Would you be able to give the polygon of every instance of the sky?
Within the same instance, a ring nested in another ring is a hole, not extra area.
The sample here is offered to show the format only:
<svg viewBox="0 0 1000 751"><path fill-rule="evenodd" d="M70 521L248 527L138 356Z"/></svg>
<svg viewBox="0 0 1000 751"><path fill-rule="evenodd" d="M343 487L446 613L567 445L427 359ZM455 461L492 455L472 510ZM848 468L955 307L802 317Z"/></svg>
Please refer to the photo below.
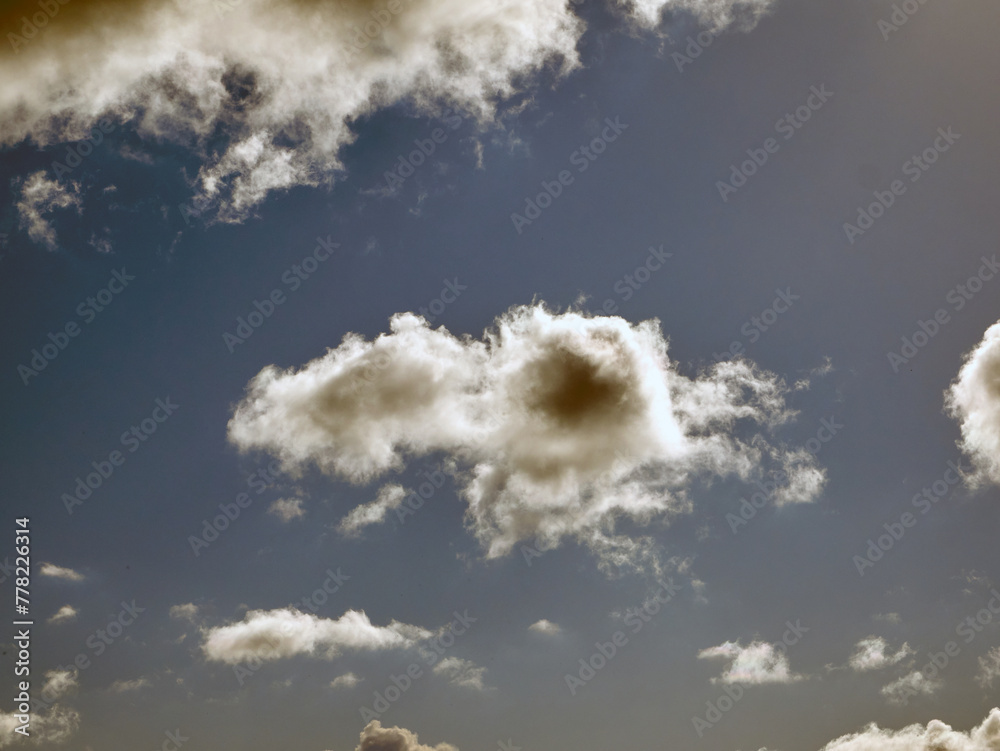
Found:
<svg viewBox="0 0 1000 751"><path fill-rule="evenodd" d="M244 751L599 751L624 745L679 751L997 751L1000 746L1000 216L996 211L999 5L987 0L9 0L0 5L0 284L4 541L0 549L4 611L0 747L91 751L237 749Z"/></svg>

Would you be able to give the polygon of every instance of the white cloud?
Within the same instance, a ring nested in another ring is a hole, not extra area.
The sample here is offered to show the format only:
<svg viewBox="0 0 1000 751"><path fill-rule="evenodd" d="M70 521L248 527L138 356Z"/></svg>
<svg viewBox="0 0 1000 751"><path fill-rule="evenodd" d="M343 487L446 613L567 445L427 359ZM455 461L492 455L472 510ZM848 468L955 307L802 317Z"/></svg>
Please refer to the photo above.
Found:
<svg viewBox="0 0 1000 751"><path fill-rule="evenodd" d="M891 612L889 613L873 615L873 619L877 621L889 623L895 625L901 624L901 616L895 612Z"/></svg>
<svg viewBox="0 0 1000 751"><path fill-rule="evenodd" d="M881 729L873 723L860 732L842 736L826 745L822 751L996 751L1000 746L1000 709L994 708L980 725L967 733L953 730L949 725L937 720L930 721L925 727L915 724L897 731Z"/></svg>
<svg viewBox="0 0 1000 751"><path fill-rule="evenodd" d="M338 532L347 537L357 537L363 528L370 525L382 523L390 511L400 508L404 499L411 491L397 484L388 484L379 489L376 497L373 501L354 508L348 515L343 518L338 526Z"/></svg>
<svg viewBox="0 0 1000 751"><path fill-rule="evenodd" d="M361 678L352 672L350 672L336 677L330 684L331 688L339 688L343 687L350 688L358 684L361 680Z"/></svg>
<svg viewBox="0 0 1000 751"><path fill-rule="evenodd" d="M76 672L71 670L50 670L45 673L45 682L42 689L42 694L45 699L50 702L55 699L59 698L78 687L78 677Z"/></svg>
<svg viewBox="0 0 1000 751"><path fill-rule="evenodd" d="M116 6L114 14L99 14L97 5L80 2L60 6L60 22L46 29L47 44L29 44L0 59L0 147L31 139L42 146L84 138L102 117L131 124L147 142L165 140L186 145L203 159L197 178L198 204L217 202L221 220L236 221L250 214L269 192L294 186L328 184L343 168L339 152L355 139L354 123L381 108L402 102L422 114L437 114L446 106L458 108L485 124L494 121L500 104L520 94L533 74L547 68L562 76L579 65L576 49L585 27L566 0L446 0L402 1L397 15L386 11L388 3L369 0L341 2L242 0L235 12L218 13L219 0L147 0ZM653 27L664 8L689 10L717 29L729 23L746 26L768 6L771 0L635 0L618 6L641 25ZM225 140L220 151L215 145L220 134Z"/></svg>
<svg viewBox="0 0 1000 751"><path fill-rule="evenodd" d="M931 696L943 687L942 681L926 678L921 671L911 671L911 672L888 684L881 689L880 693L890 704L905 705L910 698L921 696Z"/></svg>
<svg viewBox="0 0 1000 751"><path fill-rule="evenodd" d="M985 689L992 689L994 683L1000 676L1000 647L993 647L984 655L978 658L979 669L976 678L979 685Z"/></svg>
<svg viewBox="0 0 1000 751"><path fill-rule="evenodd" d="M48 624L56 624L61 623L75 619L79 612L72 606L67 604L63 606L52 616L47 621Z"/></svg>
<svg viewBox="0 0 1000 751"><path fill-rule="evenodd" d="M560 626L546 619L542 619L529 626L529 630L539 633L550 635L560 634L562 630Z"/></svg>
<svg viewBox="0 0 1000 751"><path fill-rule="evenodd" d="M63 743L75 733L80 723L80 714L74 710L56 705L45 711L33 713L31 717L30 740L34 745L46 743L56 744ZM14 730L21 725L14 713L0 712L0 746L6 746L24 740L23 736Z"/></svg>
<svg viewBox="0 0 1000 751"><path fill-rule="evenodd" d="M275 501L268 507L268 513L276 516L284 522L289 522L294 519L304 517L305 511L302 506L303 501L299 498L287 499L282 498Z"/></svg>
<svg viewBox="0 0 1000 751"><path fill-rule="evenodd" d="M724 659L730 661L729 667L717 678L712 679L713 683L753 685L776 683L790 683L802 680L803 676L791 672L786 653L770 643L755 641L744 647L738 641L724 643L715 647L702 650L697 655L698 659Z"/></svg>
<svg viewBox="0 0 1000 751"><path fill-rule="evenodd" d="M41 688L40 695L44 701L52 704L48 709L31 712L30 733L30 741L26 741L25 737L15 729L22 725L14 713L0 712L0 748L22 740L36 745L48 743L57 744L65 742L78 729L80 721L79 713L54 702L78 688L77 672L70 670L51 670L44 673L45 681Z"/></svg>
<svg viewBox="0 0 1000 751"><path fill-rule="evenodd" d="M151 684L147 678L141 676L141 678L129 680L117 680L110 686L109 690L114 693L124 693L139 690L150 686Z"/></svg>
<svg viewBox="0 0 1000 751"><path fill-rule="evenodd" d="M699 18L702 23L717 31L733 25L746 29L750 28L769 12L773 4L773 0L617 0L618 4L628 10L632 18L643 26L654 27L658 24L664 10L673 11L682 10L690 12Z"/></svg>
<svg viewBox="0 0 1000 751"><path fill-rule="evenodd" d="M477 666L471 661L455 657L446 657L438 662L433 669L433 674L444 676L453 685L479 690L484 690L483 677L487 669Z"/></svg>
<svg viewBox="0 0 1000 751"><path fill-rule="evenodd" d="M33 242L43 244L50 250L55 250L58 246L56 232L45 217L56 209L74 207L79 211L81 203L78 183L69 183L69 189L64 184L46 178L44 169L31 174L20 186L20 197L16 204L20 229L25 229Z"/></svg>
<svg viewBox="0 0 1000 751"><path fill-rule="evenodd" d="M966 357L957 378L945 393L946 407L952 416L960 422L962 438L960 444L964 452L972 458L975 474L969 481L977 485L986 482L1000 483L1000 321L986 331L982 340Z"/></svg>
<svg viewBox="0 0 1000 751"><path fill-rule="evenodd" d="M185 604L175 605L170 608L169 613L170 617L176 619L194 620L198 613L198 607L192 603L187 603Z"/></svg>
<svg viewBox="0 0 1000 751"><path fill-rule="evenodd" d="M856 644L855 651L849 659L849 666L856 671L861 672L881 669L896 664L908 656L914 654L907 643L903 644L895 654L887 655L888 644L883 637L870 636L861 640Z"/></svg>
<svg viewBox="0 0 1000 751"><path fill-rule="evenodd" d="M204 630L202 649L207 659L235 664L252 659L272 660L301 655L318 655L331 659L346 651L379 651L411 647L432 636L432 632L422 628L394 621L387 626L374 626L363 611L349 610L338 619L326 619L300 612L293 607L267 611L258 610L248 612L243 622Z"/></svg>
<svg viewBox="0 0 1000 751"><path fill-rule="evenodd" d="M244 451L263 449L277 455L293 476L309 464L356 484L402 469L410 459L444 451L447 467L468 507L467 519L491 558L506 555L519 541L533 539L538 550L552 549L568 537L589 546L606 564L625 565L650 557L651 542L614 534L615 520L628 519L641 525L691 511L690 487L698 481L722 476L748 481L763 478L769 468L781 468L789 479L773 493L777 505L814 500L826 478L809 453L770 444L765 435L795 416L783 401L788 390L783 381L745 361L722 362L692 377L682 375L667 354L667 344L655 319L633 325L620 318L551 313L542 305L512 307L481 340L459 338L411 313L396 314L390 321L390 332L370 341L348 333L341 344L297 371L266 367L253 380L229 424L229 439Z"/></svg>
<svg viewBox="0 0 1000 751"><path fill-rule="evenodd" d="M417 735L408 730L398 727L384 728L378 720L372 720L361 732L360 743L355 751L459 751L456 747L446 743L442 743L432 747L419 743Z"/></svg>
<svg viewBox="0 0 1000 751"><path fill-rule="evenodd" d="M71 569L59 566L49 563L42 563L39 573L42 576L57 578L69 581L82 581L85 576Z"/></svg>

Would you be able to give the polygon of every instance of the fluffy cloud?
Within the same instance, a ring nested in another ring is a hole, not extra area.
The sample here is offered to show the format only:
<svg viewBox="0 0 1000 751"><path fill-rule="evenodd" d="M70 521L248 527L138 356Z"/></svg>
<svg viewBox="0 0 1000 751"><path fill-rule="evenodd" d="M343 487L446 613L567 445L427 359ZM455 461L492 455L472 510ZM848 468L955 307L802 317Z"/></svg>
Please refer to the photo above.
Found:
<svg viewBox="0 0 1000 751"><path fill-rule="evenodd" d="M1000 483L1000 321L986 331L982 341L967 355L957 378L946 393L946 406L952 416L960 422L962 439L960 445L971 458L976 471L972 481L974 485L986 482Z"/></svg>
<svg viewBox="0 0 1000 751"><path fill-rule="evenodd" d="M932 720L925 727L915 724L898 731L882 729L873 723L861 732L842 736L826 745L822 751L997 751L1000 747L1000 709L994 708L982 723L967 733L956 731L941 721Z"/></svg>
<svg viewBox="0 0 1000 751"><path fill-rule="evenodd" d="M205 630L202 649L208 660L236 664L250 660L274 660L303 654L310 655L318 654L330 659L346 651L377 651L413 647L432 636L432 631L394 621L387 626L374 626L364 612L350 610L338 619L325 619L290 608L267 611L249 611L242 622Z"/></svg>
<svg viewBox="0 0 1000 751"><path fill-rule="evenodd" d="M297 498L291 499L283 499L275 500L268 508L268 513L276 516L284 522L289 522L294 519L304 517L305 511L302 506L302 500Z"/></svg>
<svg viewBox="0 0 1000 751"><path fill-rule="evenodd" d="M38 171L31 174L20 186L20 197L16 205L20 228L26 230L31 240L36 243L45 245L49 250L55 250L58 246L56 232L47 219L47 215L56 209L74 207L79 210L81 202L78 183L69 183L69 189L62 183L47 179L44 171Z"/></svg>
<svg viewBox="0 0 1000 751"><path fill-rule="evenodd" d="M730 661L730 665L720 677L712 679L714 683L753 685L776 683L790 683L802 680L803 676L791 672L786 654L774 645L765 642L755 641L744 647L738 642L724 642L718 646L702 650L698 654L698 659L725 659Z"/></svg>
<svg viewBox="0 0 1000 751"><path fill-rule="evenodd" d="M68 581L82 581L85 576L71 569L59 566L49 563L42 563L39 573L43 576L61 579Z"/></svg>
<svg viewBox="0 0 1000 751"><path fill-rule="evenodd" d="M343 518L338 526L338 532L347 537L357 537L363 528L370 525L382 523L390 511L400 508L404 499L410 491L397 484L389 484L382 487L373 501L354 508L348 515Z"/></svg>
<svg viewBox="0 0 1000 751"><path fill-rule="evenodd" d="M72 605L64 605L52 616L46 622L50 624L56 624L61 623L75 619L78 613L78 612Z"/></svg>
<svg viewBox="0 0 1000 751"><path fill-rule="evenodd" d="M918 696L930 696L937 692L943 685L941 681L934 679L928 679L921 671L912 671L907 674L883 687L880 692L890 704L903 705L911 698Z"/></svg>
<svg viewBox="0 0 1000 751"><path fill-rule="evenodd" d="M332 476L362 484L403 468L409 459L443 451L447 469L468 506L467 521L492 558L503 556L519 541L531 539L540 550L555 548L566 537L585 543L605 561L620 565L649 556L649 541L614 534L616 520L626 518L641 524L691 511L690 488L697 482L725 476L745 481L762 479L769 469L781 468L788 480L773 493L778 504L813 500L826 478L807 452L771 444L765 435L795 416L785 403L785 382L745 361L721 362L691 378L680 373L667 354L667 344L655 319L633 325L618 317L591 317L575 312L554 315L542 305L512 307L481 340L457 337L409 312L392 316L389 332L370 342L355 334L298 370L267 366L251 382L229 425L229 439L244 451L264 449L279 457L286 471L294 475L311 463ZM385 505L376 505L357 514L381 512Z"/></svg>
<svg viewBox="0 0 1000 751"><path fill-rule="evenodd" d="M384 728L378 720L372 720L361 732L360 743L355 751L459 751L456 747L446 743L442 743L432 747L418 743L418 736L410 731L400 727Z"/></svg>
<svg viewBox="0 0 1000 751"><path fill-rule="evenodd" d="M859 641L855 647L855 651L849 659L849 665L853 670L861 672L875 670L894 665L913 653L908 644L904 643L896 653L887 655L888 644L883 637L870 636Z"/></svg>
<svg viewBox="0 0 1000 751"><path fill-rule="evenodd" d="M196 179L199 208L214 204L222 221L240 221L271 191L329 183L343 168L339 153L355 138L354 123L381 108L405 101L418 113L436 115L449 105L488 125L503 102L521 94L533 75L545 69L562 76L579 65L576 48L585 28L567 0L403 0L353 0L346 2L243 0L233 9L218 0L144 0L116 4L111 14L99 2L76 1L59 6L59 15L47 26L45 42L22 40L11 53L0 51L0 147L31 139L42 146L84 138L102 117L129 124L147 141L169 141L189 147L202 161ZM685 9L715 27L755 20L770 0L634 0L616 3L631 19L652 28L664 9Z"/></svg>

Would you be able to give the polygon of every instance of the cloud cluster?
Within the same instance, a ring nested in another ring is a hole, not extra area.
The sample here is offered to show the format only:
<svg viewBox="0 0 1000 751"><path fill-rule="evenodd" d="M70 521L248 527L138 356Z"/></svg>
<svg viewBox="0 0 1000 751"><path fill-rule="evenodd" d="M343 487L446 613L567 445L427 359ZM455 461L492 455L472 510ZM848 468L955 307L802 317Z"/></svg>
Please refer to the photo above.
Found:
<svg viewBox="0 0 1000 751"><path fill-rule="evenodd" d="M78 677L76 672L71 670L49 670L44 675L45 680L40 692L43 699L52 706L40 711L32 711L28 739L16 729L23 726L17 715L12 712L0 712L0 747L11 745L19 741L30 742L34 744L60 744L69 739L78 729L80 722L80 713L55 702L78 688Z"/></svg>
<svg viewBox="0 0 1000 751"><path fill-rule="evenodd" d="M906 642L893 654L885 654L889 646L883 637L870 636L859 641L855 647L855 651L849 659L849 664L852 669L859 672L863 672L881 669L896 664L914 653Z"/></svg>
<svg viewBox="0 0 1000 751"><path fill-rule="evenodd" d="M20 184L20 196L16 204L20 228L26 230L31 240L36 243L45 245L49 250L55 250L58 246L56 232L46 217L54 210L74 207L79 211L81 204L78 183L70 183L68 188L62 183L46 178L44 169L33 173Z"/></svg>
<svg viewBox="0 0 1000 751"><path fill-rule="evenodd" d="M898 731L881 729L874 723L861 732L842 736L826 745L822 751L997 751L1000 747L1000 709L994 708L980 725L966 733L953 730L949 725L937 720L930 721L925 727L915 724Z"/></svg>
<svg viewBox="0 0 1000 751"><path fill-rule="evenodd" d="M975 471L972 481L975 485L987 482L1000 483L1000 321L986 331L982 340L966 357L958 376L946 393L946 407L954 418L960 422L962 439L960 444L964 452L971 457Z"/></svg>
<svg viewBox="0 0 1000 751"><path fill-rule="evenodd" d="M202 650L208 660L234 664L254 660L268 661L302 655L318 655L331 659L346 651L379 651L412 647L431 637L433 633L423 628L393 621L387 626L374 626L363 611L349 610L338 619L328 619L301 612L294 608L283 608L269 611L257 610L248 612L242 622L206 629L203 634Z"/></svg>
<svg viewBox="0 0 1000 751"><path fill-rule="evenodd" d="M494 120L501 104L528 91L532 77L545 69L562 76L579 65L576 47L586 27L567 0L355 0L345 2L249 0L142 0L113 3L113 11L97 0L78 0L64 5L47 26L45 43L21 39L12 52L0 50L0 148L31 139L41 146L83 139L102 117L131 125L146 141L167 141L189 147L202 163L195 180L198 206L215 205L221 221L241 221L272 191L328 183L342 170L341 149L355 139L356 122L379 109L404 101L419 113L434 115L451 106L469 114L485 125ZM629 0L615 5L642 26L654 27L664 9L687 9L715 27L756 20L771 0Z"/></svg>
<svg viewBox="0 0 1000 751"><path fill-rule="evenodd" d="M826 479L809 453L773 444L766 435L795 416L785 403L786 383L746 361L721 362L691 378L682 374L667 355L667 343L655 319L633 325L621 318L550 312L543 304L516 307L499 317L482 339L455 336L409 312L392 316L389 332L369 342L355 334L298 370L266 366L250 383L228 426L230 440L243 451L265 450L277 456L291 475L312 464L328 474L360 485L404 468L409 459L440 453L468 507L467 521L492 558L506 555L517 542L531 539L540 550L555 548L565 537L579 540L606 561L623 564L648 556L648 541L614 534L616 521L625 518L642 525L692 510L689 492L694 485L721 477L751 482L778 468L786 479L774 494L778 504L813 500ZM382 489L386 495L354 512L348 527L382 517L401 491Z"/></svg>
<svg viewBox="0 0 1000 751"><path fill-rule="evenodd" d="M0 712L0 745L5 746L21 741L29 742L33 744L60 744L68 740L79 728L80 714L75 710L56 705L48 710L31 714L30 741L26 741L23 735L15 730L21 725L14 713Z"/></svg>
<svg viewBox="0 0 1000 751"><path fill-rule="evenodd" d="M719 678L712 678L713 683L756 685L776 683L792 683L802 680L803 676L791 672L786 652L767 642L755 641L744 647L737 641L724 643L715 647L702 650L697 655L698 659L723 659L731 661L728 667Z"/></svg>
<svg viewBox="0 0 1000 751"><path fill-rule="evenodd" d="M419 743L418 736L410 731L399 727L384 728L378 720L372 720L361 732L360 743L355 751L459 751L456 747L446 743L442 743L432 747Z"/></svg>

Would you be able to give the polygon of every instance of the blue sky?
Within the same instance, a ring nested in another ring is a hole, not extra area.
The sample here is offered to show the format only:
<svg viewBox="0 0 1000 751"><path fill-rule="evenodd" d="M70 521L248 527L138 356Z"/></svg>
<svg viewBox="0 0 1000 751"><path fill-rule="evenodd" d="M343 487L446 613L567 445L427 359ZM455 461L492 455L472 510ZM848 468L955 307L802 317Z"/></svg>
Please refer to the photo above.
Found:
<svg viewBox="0 0 1000 751"><path fill-rule="evenodd" d="M988 750L1000 743L1000 603L997 547L1000 428L995 109L997 7L985 0L832 3L826 0L583 2L243 2L58 0L4 5L0 62L0 299L4 336L4 510L31 520L31 738L11 701L0 708L0 743L45 749L206 748L333 750L602 749L623 743L673 749ZM13 543L0 550L7 601L14 598ZM4 684L14 688L14 631L4 638Z"/></svg>

